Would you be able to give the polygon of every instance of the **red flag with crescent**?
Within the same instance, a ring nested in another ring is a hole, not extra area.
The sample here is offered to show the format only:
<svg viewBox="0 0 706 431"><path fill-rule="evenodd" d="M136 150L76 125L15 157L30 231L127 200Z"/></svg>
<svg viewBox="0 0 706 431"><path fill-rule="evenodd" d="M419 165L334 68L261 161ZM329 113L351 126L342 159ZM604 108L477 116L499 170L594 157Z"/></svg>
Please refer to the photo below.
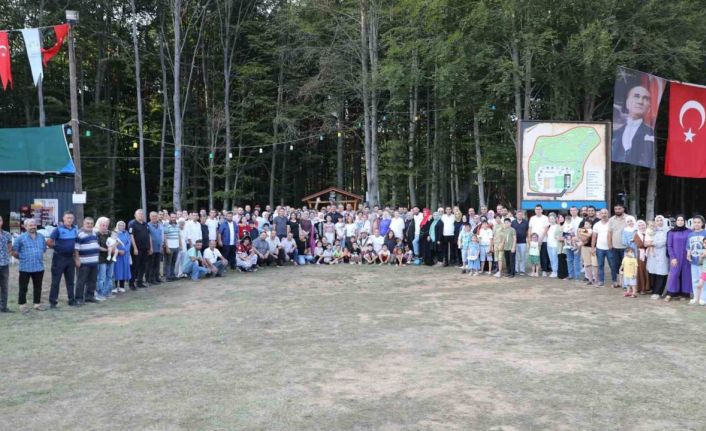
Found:
<svg viewBox="0 0 706 431"><path fill-rule="evenodd" d="M672 82L670 88L669 120L668 137L665 161L665 175L693 178L706 178L706 87Z"/></svg>
<svg viewBox="0 0 706 431"><path fill-rule="evenodd" d="M45 49L41 48L43 64L46 68L47 63L58 53L68 32L69 28L69 24L61 24L59 25L55 25L54 29L56 37L56 42L52 47Z"/></svg>
<svg viewBox="0 0 706 431"><path fill-rule="evenodd" d="M4 32L0 32L0 81L2 82L3 90L7 89L8 84L12 87L11 59L9 42L8 37L8 33L3 31Z"/></svg>

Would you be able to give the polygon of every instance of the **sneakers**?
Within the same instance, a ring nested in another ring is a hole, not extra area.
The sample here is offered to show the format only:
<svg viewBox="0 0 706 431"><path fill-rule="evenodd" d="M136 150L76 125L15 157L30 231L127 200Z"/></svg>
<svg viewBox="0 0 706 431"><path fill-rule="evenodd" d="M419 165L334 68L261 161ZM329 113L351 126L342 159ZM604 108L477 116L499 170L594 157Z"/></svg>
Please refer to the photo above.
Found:
<svg viewBox="0 0 706 431"><path fill-rule="evenodd" d="M107 300L108 299L104 296L100 295L95 295L95 300L99 302L102 302Z"/></svg>
<svg viewBox="0 0 706 431"><path fill-rule="evenodd" d="M549 278L557 278L557 273L553 272L549 275Z"/></svg>
<svg viewBox="0 0 706 431"><path fill-rule="evenodd" d="M691 299L689 302L690 305L695 305L697 304L697 300L695 299Z"/></svg>
<svg viewBox="0 0 706 431"><path fill-rule="evenodd" d="M652 294L651 297L651 299L655 300L660 298L660 295L656 294Z"/></svg>
<svg viewBox="0 0 706 431"><path fill-rule="evenodd" d="M498 272L493 275L493 276L497 278L500 278L501 277L501 273L499 272Z"/></svg>
<svg viewBox="0 0 706 431"><path fill-rule="evenodd" d="M34 304L33 307L34 310L39 311L45 311L48 309L42 304Z"/></svg>
<svg viewBox="0 0 706 431"><path fill-rule="evenodd" d="M29 305L25 304L21 304L19 308L21 313L25 314L29 313L30 309Z"/></svg>
<svg viewBox="0 0 706 431"><path fill-rule="evenodd" d="M122 287L119 287L117 290L118 293L125 293L126 291L126 289Z"/></svg>

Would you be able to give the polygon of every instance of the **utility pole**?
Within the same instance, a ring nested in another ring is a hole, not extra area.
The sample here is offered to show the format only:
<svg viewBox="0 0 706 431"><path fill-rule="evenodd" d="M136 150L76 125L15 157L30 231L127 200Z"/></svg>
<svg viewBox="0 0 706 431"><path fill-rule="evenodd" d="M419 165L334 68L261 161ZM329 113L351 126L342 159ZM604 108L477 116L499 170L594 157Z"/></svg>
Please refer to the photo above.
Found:
<svg viewBox="0 0 706 431"><path fill-rule="evenodd" d="M80 139L78 115L77 84L76 62L74 36L73 28L78 23L79 15L77 11L66 10L66 18L69 25L68 38L69 65L70 79L70 109L71 119L72 141L75 171L74 186L74 194L83 194L82 183L81 163L80 148ZM82 223L84 215L84 207L83 203L75 203L74 207L76 224L80 226Z"/></svg>

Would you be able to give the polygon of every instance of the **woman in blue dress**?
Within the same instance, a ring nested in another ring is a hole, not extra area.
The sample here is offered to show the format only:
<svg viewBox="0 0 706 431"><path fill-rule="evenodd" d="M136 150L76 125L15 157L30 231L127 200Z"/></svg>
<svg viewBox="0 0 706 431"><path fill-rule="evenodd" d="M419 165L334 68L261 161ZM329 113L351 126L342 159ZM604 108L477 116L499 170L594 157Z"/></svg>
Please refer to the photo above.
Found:
<svg viewBox="0 0 706 431"><path fill-rule="evenodd" d="M131 280L130 261L131 239L129 234L126 230L126 226L124 221L119 221L116 225L116 230L119 241L117 248L118 250L118 257L114 267L114 280L119 293L125 293L125 282Z"/></svg>

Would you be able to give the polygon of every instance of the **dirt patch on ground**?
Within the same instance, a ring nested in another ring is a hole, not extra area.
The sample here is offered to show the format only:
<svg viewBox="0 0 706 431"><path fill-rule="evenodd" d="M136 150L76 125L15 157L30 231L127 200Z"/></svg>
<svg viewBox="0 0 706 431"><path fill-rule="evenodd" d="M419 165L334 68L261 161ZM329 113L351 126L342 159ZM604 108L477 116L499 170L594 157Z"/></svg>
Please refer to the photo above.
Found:
<svg viewBox="0 0 706 431"><path fill-rule="evenodd" d="M106 303L51 312L0 316L0 354L5 364L0 375L0 416L16 430L52 429L287 430L512 430L701 429L706 420L706 403L699 396L706 373L699 365L706 356L706 346L699 341L706 327L706 310L679 302L667 304L645 298L625 300L614 288L597 289L550 279L469 277L452 268L340 266L269 269L196 283L184 281L128 293ZM75 405L112 406L131 414L116 414L115 408L75 409Z"/></svg>

